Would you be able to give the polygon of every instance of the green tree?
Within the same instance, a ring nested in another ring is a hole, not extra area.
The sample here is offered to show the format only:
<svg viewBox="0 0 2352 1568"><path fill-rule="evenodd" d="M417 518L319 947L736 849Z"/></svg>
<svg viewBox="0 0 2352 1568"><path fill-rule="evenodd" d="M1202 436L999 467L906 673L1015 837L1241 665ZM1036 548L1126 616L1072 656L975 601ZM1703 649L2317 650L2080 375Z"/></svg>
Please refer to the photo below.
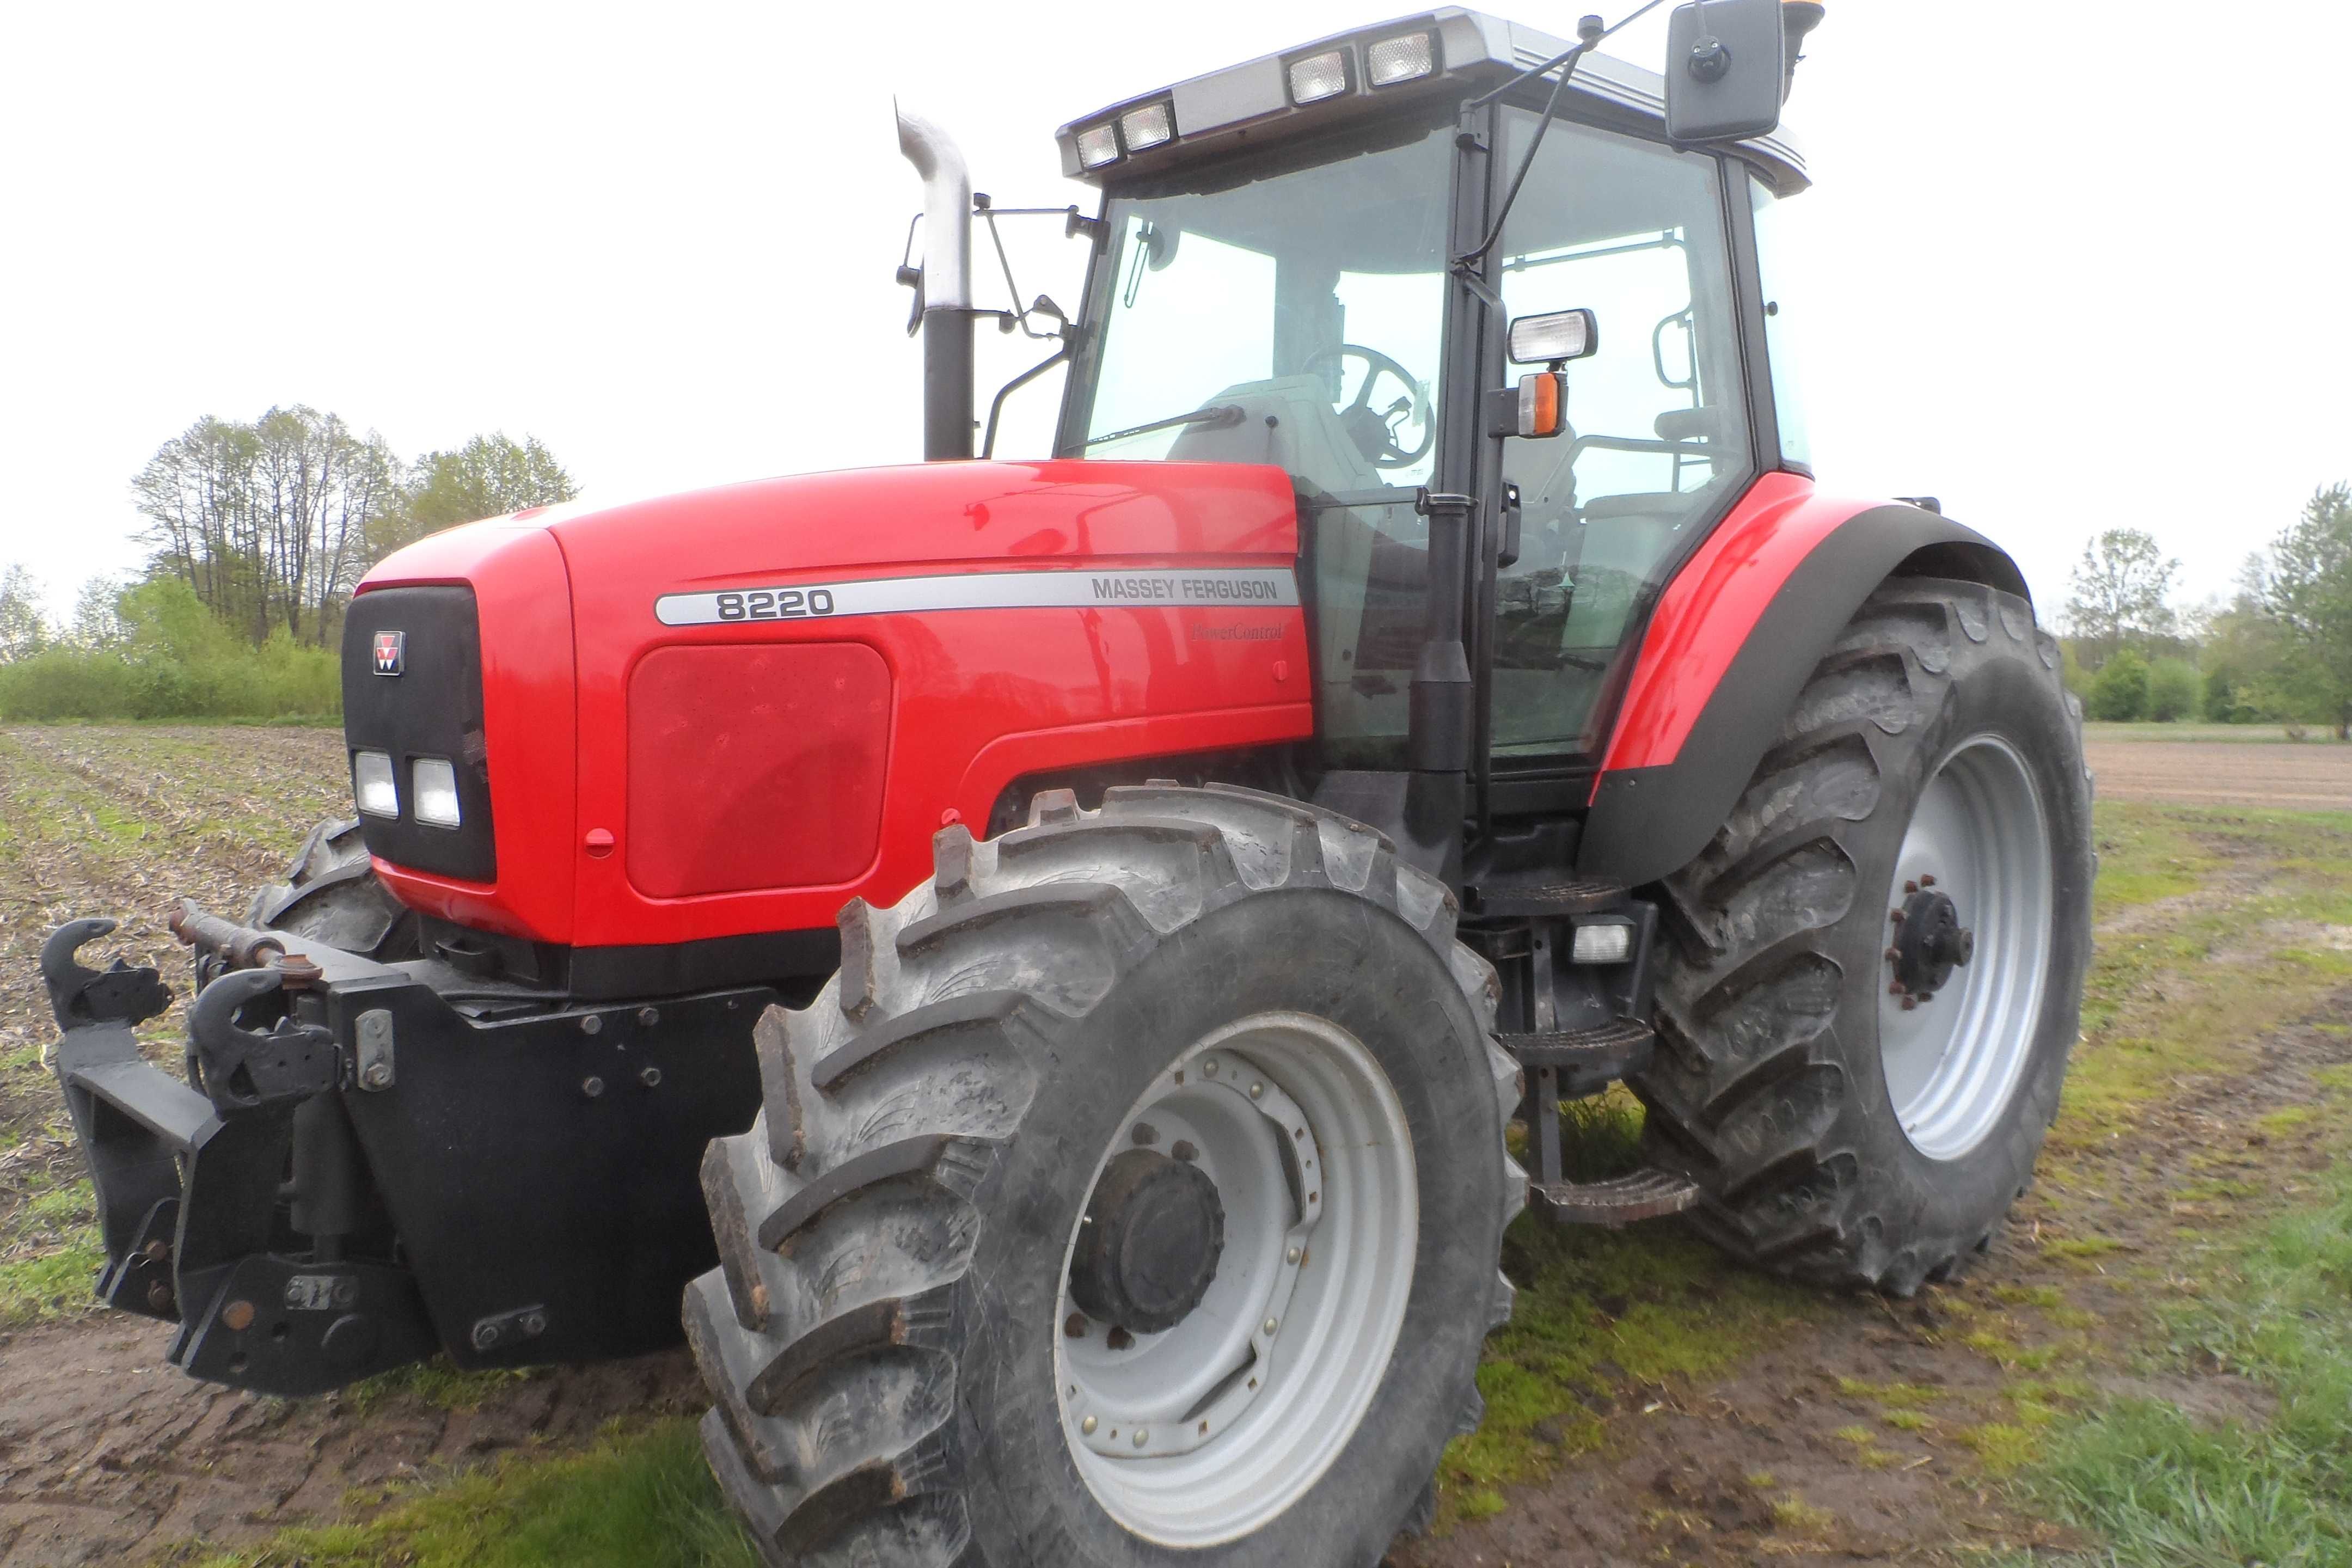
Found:
<svg viewBox="0 0 2352 1568"><path fill-rule="evenodd" d="M542 443L528 436L520 444L500 432L476 437L454 450L429 452L416 460L400 506L386 517L373 542L379 556L425 535L467 522L574 499L578 489L571 475Z"/></svg>
<svg viewBox="0 0 2352 1568"><path fill-rule="evenodd" d="M2087 544L2073 574L2070 595L2063 615L2068 631L2083 647L2086 664L2095 669L2126 647L2145 647L2156 639L2171 636L2175 617L2167 602L2179 562L2164 557L2153 537L2141 530L2116 529L2104 531Z"/></svg>
<svg viewBox="0 0 2352 1568"><path fill-rule="evenodd" d="M2135 652L2126 647L2110 658L2095 679L2089 705L2091 717L2103 721L2134 721L2146 716L2149 695L2149 671L2147 663Z"/></svg>
<svg viewBox="0 0 2352 1568"><path fill-rule="evenodd" d="M2150 665L2147 676L2147 718L2163 723L2198 717L2201 687L2197 668L2181 658L2158 658Z"/></svg>
<svg viewBox="0 0 2352 1568"><path fill-rule="evenodd" d="M12 564L0 574L0 663L26 658L40 650L48 640L48 628L42 609L42 595L39 584L23 564Z"/></svg>
<svg viewBox="0 0 2352 1568"><path fill-rule="evenodd" d="M2352 485L2340 483L2316 490L2298 521L2277 538L2259 575L2259 597L2264 613L2280 629L2295 657L2279 673L2282 686L2325 712L2341 738L2352 738Z"/></svg>

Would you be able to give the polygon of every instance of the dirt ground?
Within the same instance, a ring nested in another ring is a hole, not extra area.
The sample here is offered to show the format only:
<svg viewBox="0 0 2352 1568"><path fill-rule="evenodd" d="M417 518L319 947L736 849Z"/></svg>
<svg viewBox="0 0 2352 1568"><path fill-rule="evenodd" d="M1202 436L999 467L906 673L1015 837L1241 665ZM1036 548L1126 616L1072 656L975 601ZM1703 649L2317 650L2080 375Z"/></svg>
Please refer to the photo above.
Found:
<svg viewBox="0 0 2352 1568"><path fill-rule="evenodd" d="M2297 744L2281 742L2175 741L2110 737L2095 731L2086 738L2085 749L2102 800L2126 800L2174 804L2243 805L2300 811L2352 811L2352 746L2324 743Z"/></svg>
<svg viewBox="0 0 2352 1568"><path fill-rule="evenodd" d="M1646 1382L1626 1375L1582 1397L1599 1442L1568 1440L1539 1479L1505 1487L1489 1518L1454 1510L1439 1537L1398 1544L1390 1568L1984 1561L1987 1550L2081 1545L2009 1502L1998 1480L2031 1426L2106 1388L2154 1394L2215 1416L2262 1415L2262 1391L2226 1375L2176 1376L2154 1384L2116 1353L2144 1329L2150 1300L2194 1287L2189 1235L2221 1219L2200 1184L2277 1195L2325 1162L2317 1128L2278 1126L2274 1112L2315 1100L2315 1073L2352 1060L2352 992L2342 992L2255 1042L2234 1079L2185 1077L2123 1137L2069 1142L1995 1248L1967 1279L1902 1302L1800 1293L1769 1342L1722 1373ZM690 1410L699 1399L682 1355L495 1382L429 1372L294 1404L194 1384L163 1363L167 1328L89 1312L66 1293L46 1321L0 1331L0 1566L139 1561L193 1539L228 1544L346 1507L351 1493L510 1453L576 1447L614 1415ZM343 790L339 737L305 731L15 730L0 736L0 1262L62 1244L34 1220L79 1173L37 1051L49 1028L31 963L47 927L77 912L126 912L125 952L172 958L159 919L165 892L192 892L217 910L241 909L241 889L273 875L311 822L335 809ZM2352 751L2129 742L2098 748L2103 800L2238 800L2260 779L2263 805L2352 807ZM2183 911L2259 891L2284 874L2267 861L2241 859L2172 903ZM1694 1313L1738 1280L1728 1265L1710 1265L1677 1289ZM2102 940L2130 941L2169 918L2161 900L2108 922ZM1636 1303L1599 1299L1591 1331L1604 1338ZM184 994L187 973L172 959L166 974ZM159 1055L178 1025L159 1020Z"/></svg>

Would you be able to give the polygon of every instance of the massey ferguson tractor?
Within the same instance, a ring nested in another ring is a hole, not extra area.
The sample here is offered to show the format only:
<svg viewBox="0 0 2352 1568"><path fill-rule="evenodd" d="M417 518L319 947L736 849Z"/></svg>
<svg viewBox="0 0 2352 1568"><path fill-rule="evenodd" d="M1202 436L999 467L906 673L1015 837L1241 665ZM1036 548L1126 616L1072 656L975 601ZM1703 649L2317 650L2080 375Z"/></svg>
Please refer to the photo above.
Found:
<svg viewBox="0 0 2352 1568"><path fill-rule="evenodd" d="M1116 103L1058 132L1065 169L1102 194L1064 221L1089 255L1082 309L973 305L971 223L1000 218L937 130L904 119L901 143L924 177L925 465L791 477L639 504L541 508L434 535L377 566L349 606L342 689L356 821L324 826L247 911L175 917L196 958L184 1080L146 1062L133 1031L168 1005L155 970L78 961L106 920L68 923L44 951L61 1077L103 1214L106 1302L177 1324L169 1358L194 1376L282 1395L315 1393L439 1352L475 1369L627 1355L687 1337L713 1397L702 1435L723 1489L772 1562L901 1568L1370 1563L1430 1513L1442 1449L1478 1423L1481 1342L1513 1310L1498 1249L1523 1205L1577 1226L1676 1215L1741 1260L1798 1279L1907 1294L1980 1254L2030 1180L2077 1032L2094 860L2077 715L2011 559L1933 503L1838 500L1811 476L1770 237L1807 172L1778 122L1811 3L1718 0L1674 12L1663 79L1565 40L1454 7L1349 32ZM973 323L980 316L1048 340L1066 384L1050 459L974 460ZM1642 1169L1575 1181L1559 1107L1622 1082L1646 1112Z"/></svg>

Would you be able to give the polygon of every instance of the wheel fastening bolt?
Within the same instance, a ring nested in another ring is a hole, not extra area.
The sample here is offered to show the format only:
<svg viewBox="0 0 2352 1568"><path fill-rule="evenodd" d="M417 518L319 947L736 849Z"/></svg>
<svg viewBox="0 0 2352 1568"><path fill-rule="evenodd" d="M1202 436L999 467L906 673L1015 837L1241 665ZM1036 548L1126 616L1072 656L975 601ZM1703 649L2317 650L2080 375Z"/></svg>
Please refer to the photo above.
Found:
<svg viewBox="0 0 2352 1568"><path fill-rule="evenodd" d="M1902 923L1905 918L1904 912L1899 909L1890 910L1890 920L1895 923L1898 924Z"/></svg>
<svg viewBox="0 0 2352 1568"><path fill-rule="evenodd" d="M1916 894L1920 889L1920 883L1916 880L1906 880L1904 890L1907 894Z"/></svg>
<svg viewBox="0 0 2352 1568"><path fill-rule="evenodd" d="M1085 1338L1088 1329L1088 1321L1083 1312L1072 1312L1066 1321L1064 1330L1066 1336L1074 1339Z"/></svg>
<svg viewBox="0 0 2352 1568"><path fill-rule="evenodd" d="M1171 1153L1178 1162L1189 1163L1198 1160L1200 1151L1188 1140L1181 1140L1171 1146Z"/></svg>
<svg viewBox="0 0 2352 1568"><path fill-rule="evenodd" d="M1885 956L1889 962L1899 962L1900 953L1897 948L1891 946L1885 950Z"/></svg>
<svg viewBox="0 0 2352 1568"><path fill-rule="evenodd" d="M1932 875L1923 874L1919 879L1919 886L1923 889L1932 889L1936 884L1937 879Z"/></svg>
<svg viewBox="0 0 2352 1568"><path fill-rule="evenodd" d="M1299 1262L1301 1255L1300 1248L1293 1247L1286 1251L1286 1262L1295 1266Z"/></svg>
<svg viewBox="0 0 2352 1568"><path fill-rule="evenodd" d="M1888 990L1891 994L1903 994L1906 990L1900 979L1889 983Z"/></svg>
<svg viewBox="0 0 2352 1568"><path fill-rule="evenodd" d="M1147 1444L1149 1439L1149 1433L1147 1429L1139 1428L1134 1432L1132 1439L1133 1446L1139 1448L1144 1447Z"/></svg>
<svg viewBox="0 0 2352 1568"><path fill-rule="evenodd" d="M1277 1331L1278 1322L1276 1319L1269 1317L1263 1324L1263 1331L1270 1336Z"/></svg>
<svg viewBox="0 0 2352 1568"><path fill-rule="evenodd" d="M1150 1146L1157 1143L1160 1136L1158 1130L1148 1122L1138 1122L1131 1131L1132 1142L1139 1146Z"/></svg>
<svg viewBox="0 0 2352 1568"><path fill-rule="evenodd" d="M1098 1426L1098 1418L1093 1415L1087 1415L1081 1422L1081 1430L1083 1435L1091 1436L1096 1432Z"/></svg>
<svg viewBox="0 0 2352 1568"><path fill-rule="evenodd" d="M1204 1076L1213 1078L1217 1075L1219 1069L1217 1060L1212 1058L1204 1060L1202 1064L1202 1071Z"/></svg>
<svg viewBox="0 0 2352 1568"><path fill-rule="evenodd" d="M1250 1097L1254 1100L1261 1099L1265 1091L1265 1085L1261 1082L1254 1082L1251 1086L1249 1091Z"/></svg>
<svg viewBox="0 0 2352 1568"><path fill-rule="evenodd" d="M1135 1343L1133 1334L1122 1325L1114 1325L1109 1331L1106 1339L1107 1347L1114 1351L1122 1351L1130 1347Z"/></svg>
<svg viewBox="0 0 2352 1568"><path fill-rule="evenodd" d="M1908 1011L1916 1009L1918 998L1907 994L1903 997L1901 1005L1902 1010Z"/></svg>

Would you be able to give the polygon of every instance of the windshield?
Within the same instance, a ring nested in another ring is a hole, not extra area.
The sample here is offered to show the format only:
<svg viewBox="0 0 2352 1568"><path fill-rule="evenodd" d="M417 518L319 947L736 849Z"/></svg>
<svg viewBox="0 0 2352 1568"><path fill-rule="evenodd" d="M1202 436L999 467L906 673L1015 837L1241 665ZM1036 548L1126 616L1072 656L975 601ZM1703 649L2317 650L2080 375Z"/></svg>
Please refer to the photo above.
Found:
<svg viewBox="0 0 2352 1568"><path fill-rule="evenodd" d="M1114 195L1106 207L1109 247L1099 265L1089 340L1074 372L1063 452L1085 457L1274 463L1317 489L1336 492L1426 483L1434 465L1444 298L1450 145L1441 130L1416 126L1395 133L1388 147L1335 157L1333 147L1295 149L1249 164L1181 174Z"/></svg>

